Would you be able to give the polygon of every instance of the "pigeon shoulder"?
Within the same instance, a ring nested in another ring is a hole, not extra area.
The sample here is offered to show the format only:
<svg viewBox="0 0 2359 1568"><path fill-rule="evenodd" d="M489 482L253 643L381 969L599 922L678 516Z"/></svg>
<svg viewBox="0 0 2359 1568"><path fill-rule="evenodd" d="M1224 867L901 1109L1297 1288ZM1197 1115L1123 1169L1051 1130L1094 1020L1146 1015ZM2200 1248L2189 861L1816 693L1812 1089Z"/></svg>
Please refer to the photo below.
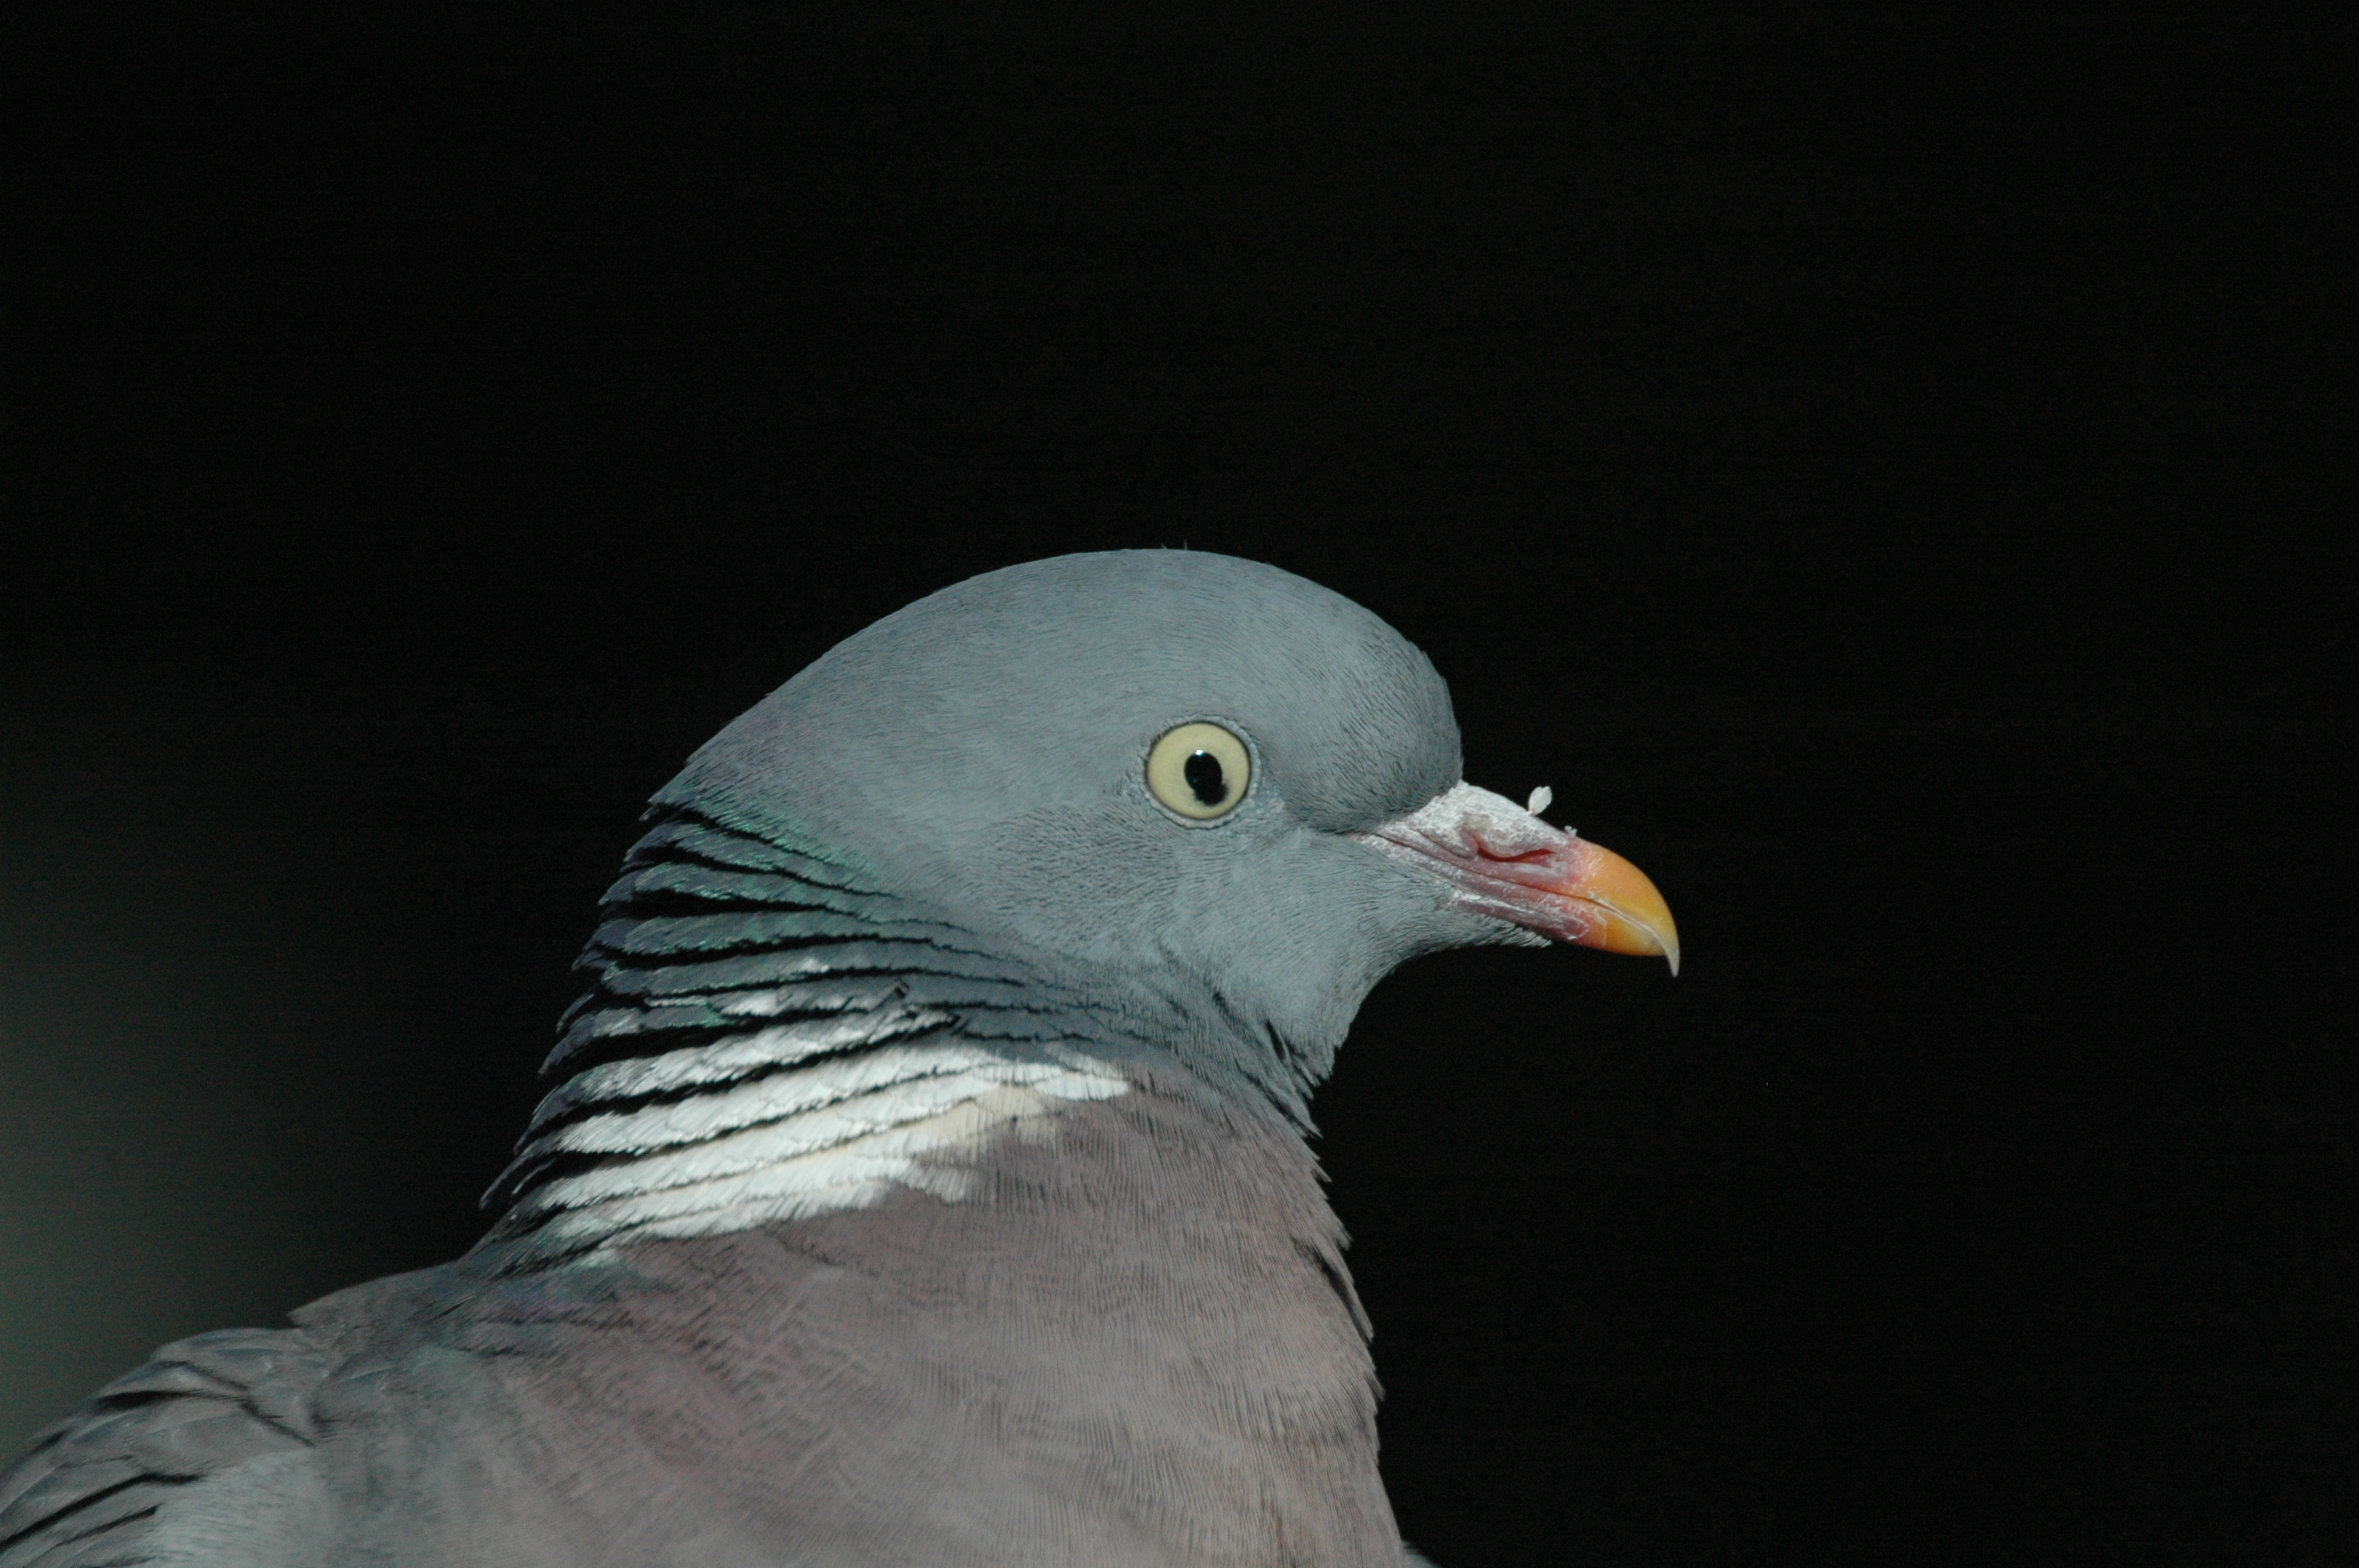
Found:
<svg viewBox="0 0 2359 1568"><path fill-rule="evenodd" d="M101 1388L71 1413L38 1435L29 1453L0 1476L0 1568L277 1568L338 1561L367 1512L355 1467L401 1493L403 1477L383 1473L386 1448L403 1448L413 1385L439 1361L457 1360L443 1343L455 1284L447 1268L379 1279L299 1308L287 1329L223 1329L162 1346L145 1365Z"/></svg>
<svg viewBox="0 0 2359 1568"><path fill-rule="evenodd" d="M311 1408L330 1358L315 1336L299 1329L211 1332L162 1346L147 1364L102 1388L69 1416L44 1431L25 1458L0 1477L0 1568L96 1568L100 1565L314 1563L332 1520L315 1457L321 1438Z"/></svg>

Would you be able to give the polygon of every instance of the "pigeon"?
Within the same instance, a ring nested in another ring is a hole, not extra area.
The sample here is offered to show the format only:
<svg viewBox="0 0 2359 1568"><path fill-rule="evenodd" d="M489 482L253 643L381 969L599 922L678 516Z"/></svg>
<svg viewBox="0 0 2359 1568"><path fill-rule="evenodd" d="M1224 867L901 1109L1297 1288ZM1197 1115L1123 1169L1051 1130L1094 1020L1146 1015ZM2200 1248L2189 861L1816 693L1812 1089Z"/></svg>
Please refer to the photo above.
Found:
<svg viewBox="0 0 2359 1568"><path fill-rule="evenodd" d="M0 1478L0 1565L693 1566L1411 1564L1380 1477L1370 1332L1311 1152L1310 1102L1370 988L1407 958L1468 945L1564 943L1679 960L1666 903L1631 863L1463 779L1450 694L1425 654L1366 609L1275 567L1180 549L1070 555L976 576L911 604L837 645L701 747L654 799L577 968L586 983L543 1067L549 1089L485 1201L497 1219L463 1258L336 1292L290 1314L289 1326L199 1334L99 1390Z"/></svg>

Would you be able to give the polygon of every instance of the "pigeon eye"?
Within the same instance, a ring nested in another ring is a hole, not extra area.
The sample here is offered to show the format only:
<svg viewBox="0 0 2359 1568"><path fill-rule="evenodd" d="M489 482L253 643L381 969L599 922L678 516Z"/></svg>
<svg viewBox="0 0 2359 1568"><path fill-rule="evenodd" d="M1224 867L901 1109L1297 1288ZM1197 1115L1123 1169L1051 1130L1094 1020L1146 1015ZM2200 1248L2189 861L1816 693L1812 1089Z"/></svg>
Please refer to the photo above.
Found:
<svg viewBox="0 0 2359 1568"><path fill-rule="evenodd" d="M1201 821L1225 816L1243 798L1250 775L1249 756L1242 741L1228 730L1207 722L1177 726L1158 739L1147 756L1146 772L1148 787L1160 803L1181 816Z"/></svg>

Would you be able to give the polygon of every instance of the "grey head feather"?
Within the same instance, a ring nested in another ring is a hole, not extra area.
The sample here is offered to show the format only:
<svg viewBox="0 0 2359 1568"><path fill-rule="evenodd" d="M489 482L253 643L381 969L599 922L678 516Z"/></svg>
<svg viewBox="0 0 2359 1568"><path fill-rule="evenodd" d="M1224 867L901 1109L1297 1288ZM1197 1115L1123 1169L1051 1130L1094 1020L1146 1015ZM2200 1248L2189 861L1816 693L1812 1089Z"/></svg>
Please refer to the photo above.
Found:
<svg viewBox="0 0 2359 1568"><path fill-rule="evenodd" d="M1370 986L1415 952L1514 935L1441 908L1431 889L1343 838L1419 806L1458 782L1462 760L1446 686L1422 654L1376 616L1328 589L1272 567L1197 551L1141 551L1069 556L977 576L907 607L840 644L720 732L656 798L658 806L833 865L856 865L908 917L956 929L1036 976L1085 996L1100 1018L1136 1018L1147 1034L1175 1035L1200 1070L1252 1079L1298 1115ZM1173 724L1209 718L1236 729L1253 751L1251 797L1214 827L1185 827L1154 807L1142 777L1147 751Z"/></svg>

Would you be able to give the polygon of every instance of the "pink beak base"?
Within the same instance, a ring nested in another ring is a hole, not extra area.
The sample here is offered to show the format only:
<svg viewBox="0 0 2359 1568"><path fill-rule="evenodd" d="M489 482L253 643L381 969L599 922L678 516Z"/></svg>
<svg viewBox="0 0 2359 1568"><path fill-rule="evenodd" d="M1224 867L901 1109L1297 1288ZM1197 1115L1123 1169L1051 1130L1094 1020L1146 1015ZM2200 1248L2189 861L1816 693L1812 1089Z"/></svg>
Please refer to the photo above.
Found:
<svg viewBox="0 0 2359 1568"><path fill-rule="evenodd" d="M1504 797L1462 783L1417 810L1354 838L1434 875L1451 887L1462 905L1565 943L1625 955L1664 957L1676 976L1680 960L1679 936L1667 903L1649 879L1625 858L1548 824Z"/></svg>

